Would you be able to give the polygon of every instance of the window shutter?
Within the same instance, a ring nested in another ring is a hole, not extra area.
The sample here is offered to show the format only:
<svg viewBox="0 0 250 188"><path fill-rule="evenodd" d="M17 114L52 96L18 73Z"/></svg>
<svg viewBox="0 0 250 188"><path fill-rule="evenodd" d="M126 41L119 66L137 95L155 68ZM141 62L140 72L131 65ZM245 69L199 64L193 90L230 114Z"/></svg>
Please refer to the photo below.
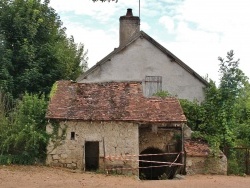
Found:
<svg viewBox="0 0 250 188"><path fill-rule="evenodd" d="M158 92L162 90L162 77L160 76L146 76L145 79L145 96L149 97Z"/></svg>

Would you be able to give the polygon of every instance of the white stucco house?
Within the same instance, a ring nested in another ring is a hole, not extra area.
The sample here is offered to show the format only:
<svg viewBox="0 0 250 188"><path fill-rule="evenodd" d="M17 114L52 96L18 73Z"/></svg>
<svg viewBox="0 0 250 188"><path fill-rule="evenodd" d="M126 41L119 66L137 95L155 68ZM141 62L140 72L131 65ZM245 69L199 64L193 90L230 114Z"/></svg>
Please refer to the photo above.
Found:
<svg viewBox="0 0 250 188"><path fill-rule="evenodd" d="M140 31L140 21L139 17L133 15L131 9L128 9L126 15L120 17L120 43L119 47L114 49L114 51L109 54L97 63L77 79L77 82L82 83L118 81L139 81L143 83L143 92L145 96L151 96L155 93L162 90L167 91L172 95L182 99L202 101L204 98L203 88L208 85L207 81L205 80L197 73L172 53L143 31Z"/></svg>

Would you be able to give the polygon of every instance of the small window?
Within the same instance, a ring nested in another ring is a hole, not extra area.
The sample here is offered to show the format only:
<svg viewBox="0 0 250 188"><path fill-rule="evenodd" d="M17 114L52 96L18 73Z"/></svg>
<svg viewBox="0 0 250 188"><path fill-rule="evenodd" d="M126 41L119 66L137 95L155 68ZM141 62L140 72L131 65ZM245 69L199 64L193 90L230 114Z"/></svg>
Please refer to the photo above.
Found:
<svg viewBox="0 0 250 188"><path fill-rule="evenodd" d="M162 90L162 77L160 76L146 76L145 79L145 96L150 97L154 94Z"/></svg>
<svg viewBox="0 0 250 188"><path fill-rule="evenodd" d="M71 132L71 137L70 138L71 140L75 140L75 132Z"/></svg>

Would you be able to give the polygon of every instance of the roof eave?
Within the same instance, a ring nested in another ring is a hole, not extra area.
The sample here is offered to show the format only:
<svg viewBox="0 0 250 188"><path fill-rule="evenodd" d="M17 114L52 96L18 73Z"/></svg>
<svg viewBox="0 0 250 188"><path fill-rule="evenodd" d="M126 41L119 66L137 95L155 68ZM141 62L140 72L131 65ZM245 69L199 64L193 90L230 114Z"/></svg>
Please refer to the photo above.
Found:
<svg viewBox="0 0 250 188"><path fill-rule="evenodd" d="M184 120L165 120L167 121L161 120L147 120L149 121L134 119L127 119L123 120L115 119L108 119L110 120L104 119L88 119L74 118L58 117L50 117L46 116L46 119L50 120L54 119L52 120L57 120L66 121L64 120L71 121L85 121L83 122L92 121L99 121L108 122L113 121L118 122L116 121L129 122L133 122L141 124L150 123L185 123L188 121Z"/></svg>

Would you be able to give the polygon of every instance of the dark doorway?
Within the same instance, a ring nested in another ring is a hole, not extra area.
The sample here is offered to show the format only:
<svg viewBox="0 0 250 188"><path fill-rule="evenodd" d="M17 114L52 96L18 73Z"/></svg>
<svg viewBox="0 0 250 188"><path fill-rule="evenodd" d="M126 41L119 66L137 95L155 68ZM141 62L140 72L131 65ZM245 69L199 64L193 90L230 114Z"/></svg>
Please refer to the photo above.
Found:
<svg viewBox="0 0 250 188"><path fill-rule="evenodd" d="M164 156L165 155L150 155L151 154L159 154L164 153L160 150L155 148L147 148L147 149L141 152L141 155L145 154L149 154L148 155L142 156L139 157L140 162L139 163L139 167L140 167L139 171L139 175L141 179L154 180L158 180L166 171L166 167L157 167L163 165L164 164L161 164L153 162L144 162L140 160L149 161L167 162ZM155 167L150 167L153 166Z"/></svg>
<svg viewBox="0 0 250 188"><path fill-rule="evenodd" d="M85 142L85 170L88 171L94 171L98 169L99 165L99 142Z"/></svg>

